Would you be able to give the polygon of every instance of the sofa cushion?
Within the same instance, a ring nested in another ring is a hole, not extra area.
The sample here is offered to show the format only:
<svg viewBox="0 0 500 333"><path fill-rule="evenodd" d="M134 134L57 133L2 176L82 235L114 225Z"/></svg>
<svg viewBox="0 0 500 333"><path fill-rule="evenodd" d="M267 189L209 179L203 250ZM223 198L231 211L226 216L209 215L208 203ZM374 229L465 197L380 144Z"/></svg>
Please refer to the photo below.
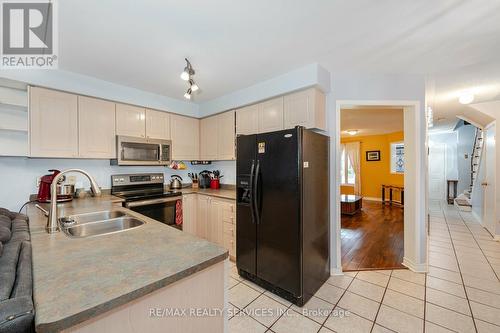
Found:
<svg viewBox="0 0 500 333"><path fill-rule="evenodd" d="M27 296L31 298L32 296L32 262L31 258L32 254L31 243L25 240L22 244L19 256L17 267L16 278L14 286L11 294L11 298Z"/></svg>
<svg viewBox="0 0 500 333"><path fill-rule="evenodd" d="M14 219L18 214L10 211L4 208L0 208L0 215L4 215L10 218L10 219Z"/></svg>
<svg viewBox="0 0 500 333"><path fill-rule="evenodd" d="M12 234L10 242L19 241L28 241L30 240L29 227L27 221L23 219L22 219L17 218L12 221L12 228L11 230Z"/></svg>
<svg viewBox="0 0 500 333"><path fill-rule="evenodd" d="M0 226L0 242L4 243L8 242L11 238L11 230L4 226Z"/></svg>
<svg viewBox="0 0 500 333"><path fill-rule="evenodd" d="M0 302L10 298L14 285L16 278L17 266L22 245L22 242L9 242L4 245L3 253L0 259Z"/></svg>
<svg viewBox="0 0 500 333"><path fill-rule="evenodd" d="M12 298L2 302L0 302L0 332L5 333L23 333L34 332L33 322L34 324L34 308L32 298L27 296L22 297Z"/></svg>
<svg viewBox="0 0 500 333"><path fill-rule="evenodd" d="M3 226L9 229L11 228L11 222L12 224L10 217L4 215L0 215L0 226Z"/></svg>

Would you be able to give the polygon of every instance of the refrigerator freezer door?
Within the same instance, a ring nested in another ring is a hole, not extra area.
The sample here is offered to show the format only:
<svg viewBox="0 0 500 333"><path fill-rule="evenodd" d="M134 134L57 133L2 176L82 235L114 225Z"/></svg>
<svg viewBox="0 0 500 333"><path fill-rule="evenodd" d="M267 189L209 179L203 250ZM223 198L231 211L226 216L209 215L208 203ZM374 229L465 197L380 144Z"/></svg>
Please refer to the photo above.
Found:
<svg viewBox="0 0 500 333"><path fill-rule="evenodd" d="M301 296L301 252L300 221L300 202L301 189L299 179L299 154L300 130L295 129L257 135L257 141L256 145L259 174L255 176L257 183L257 201L259 218L257 228L257 276L266 281L297 296Z"/></svg>
<svg viewBox="0 0 500 333"><path fill-rule="evenodd" d="M251 274L256 275L256 225L254 215L252 189L256 159L256 135L247 135L237 137L237 162L236 166L237 178L237 223L236 232L237 236L236 247L236 255L237 267Z"/></svg>

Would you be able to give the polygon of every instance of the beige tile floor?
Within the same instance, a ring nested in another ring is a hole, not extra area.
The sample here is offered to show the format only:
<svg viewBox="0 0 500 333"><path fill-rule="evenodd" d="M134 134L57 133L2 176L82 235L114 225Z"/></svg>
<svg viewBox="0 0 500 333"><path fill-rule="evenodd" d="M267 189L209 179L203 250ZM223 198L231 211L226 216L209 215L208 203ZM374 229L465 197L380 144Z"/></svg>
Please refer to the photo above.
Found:
<svg viewBox="0 0 500 333"><path fill-rule="evenodd" d="M487 231L469 213L459 212L452 206L434 202L430 205L429 274L420 274L405 270L358 272L350 272L340 276L332 276L303 308L299 308L287 301L239 277L235 266L231 262L229 274L229 300L233 315L229 320L229 332L234 333L252 332L301 333L317 332L324 333L339 332L431 332L500 332L500 242L495 242Z"/></svg>

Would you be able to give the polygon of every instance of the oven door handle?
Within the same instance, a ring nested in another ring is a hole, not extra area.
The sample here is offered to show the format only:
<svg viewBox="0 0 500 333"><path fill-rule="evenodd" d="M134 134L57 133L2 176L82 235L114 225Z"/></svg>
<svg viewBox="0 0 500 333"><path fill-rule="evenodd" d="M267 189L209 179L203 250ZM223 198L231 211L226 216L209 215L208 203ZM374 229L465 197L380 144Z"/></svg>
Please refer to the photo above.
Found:
<svg viewBox="0 0 500 333"><path fill-rule="evenodd" d="M124 205L125 208L132 208L142 206L157 204L169 202L174 202L178 200L182 200L182 196L173 196L175 197L163 198L153 199L137 201L125 202Z"/></svg>

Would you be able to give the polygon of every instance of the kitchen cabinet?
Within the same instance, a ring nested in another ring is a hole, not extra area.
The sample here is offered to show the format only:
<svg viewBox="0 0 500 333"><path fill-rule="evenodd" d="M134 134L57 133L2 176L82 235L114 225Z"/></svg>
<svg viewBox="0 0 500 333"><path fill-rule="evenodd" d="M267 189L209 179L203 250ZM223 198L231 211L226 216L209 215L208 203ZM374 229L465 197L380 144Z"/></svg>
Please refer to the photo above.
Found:
<svg viewBox="0 0 500 333"><path fill-rule="evenodd" d="M235 160L235 111L228 111L217 116L218 125L217 130L217 136L218 134L217 143L217 160Z"/></svg>
<svg viewBox="0 0 500 333"><path fill-rule="evenodd" d="M197 220L197 195L195 194L182 195L182 201L183 223L183 231L188 233L192 235L197 235L197 230L196 226Z"/></svg>
<svg viewBox="0 0 500 333"><path fill-rule="evenodd" d="M224 112L224 113L202 119L200 122L200 160L235 160L235 111Z"/></svg>
<svg viewBox="0 0 500 333"><path fill-rule="evenodd" d="M251 105L241 108L236 111L236 134L248 135L249 134L255 134L259 132L259 108L258 104Z"/></svg>
<svg viewBox="0 0 500 333"><path fill-rule="evenodd" d="M212 116L200 120L200 160L208 160L210 161L218 159L218 120L218 116Z"/></svg>
<svg viewBox="0 0 500 333"><path fill-rule="evenodd" d="M37 87L30 88L30 156L35 157L48 157L71 158L78 157L78 103L76 95L61 92Z"/></svg>
<svg viewBox="0 0 500 333"><path fill-rule="evenodd" d="M208 221L207 236L207 240L208 240L221 246L223 246L223 224L222 215L223 203L219 200L215 199L211 197L209 199Z"/></svg>
<svg viewBox="0 0 500 333"><path fill-rule="evenodd" d="M229 252L230 257L234 260L236 257L236 207L234 201L224 200L220 200L222 203L222 212L223 234L223 245Z"/></svg>
<svg viewBox="0 0 500 333"><path fill-rule="evenodd" d="M165 112L147 109L146 112L146 137L148 138L169 140L171 139L170 130L170 114Z"/></svg>
<svg viewBox="0 0 500 333"><path fill-rule="evenodd" d="M90 97L78 96L78 134L79 144L78 155L82 158L105 158L109 159L116 158L116 145L115 122L115 103Z"/></svg>
<svg viewBox="0 0 500 333"><path fill-rule="evenodd" d="M145 133L146 129L145 124L145 109L140 107L130 105L122 104L116 104L116 134L120 135L136 137L145 137Z"/></svg>
<svg viewBox="0 0 500 333"><path fill-rule="evenodd" d="M319 89L313 88L304 90L284 96L284 128L288 129L293 128L298 125L308 128L315 128L323 130L326 130L326 121L325 98L324 94Z"/></svg>
<svg viewBox="0 0 500 333"><path fill-rule="evenodd" d="M172 159L175 160L198 160L199 158L200 128L199 119L177 115L171 115L170 119L171 121Z"/></svg>
<svg viewBox="0 0 500 333"><path fill-rule="evenodd" d="M234 260L236 256L236 208L234 200L218 198L207 195L197 194L183 195L183 231L184 231L217 244L228 249L230 256Z"/></svg>
<svg viewBox="0 0 500 333"><path fill-rule="evenodd" d="M196 235L201 238L208 239L208 235L209 227L208 229L209 215L210 197L205 195L197 195L197 212L196 231Z"/></svg>
<svg viewBox="0 0 500 333"><path fill-rule="evenodd" d="M279 97L258 104L259 129L259 133L263 133L281 130L283 129L283 97Z"/></svg>

